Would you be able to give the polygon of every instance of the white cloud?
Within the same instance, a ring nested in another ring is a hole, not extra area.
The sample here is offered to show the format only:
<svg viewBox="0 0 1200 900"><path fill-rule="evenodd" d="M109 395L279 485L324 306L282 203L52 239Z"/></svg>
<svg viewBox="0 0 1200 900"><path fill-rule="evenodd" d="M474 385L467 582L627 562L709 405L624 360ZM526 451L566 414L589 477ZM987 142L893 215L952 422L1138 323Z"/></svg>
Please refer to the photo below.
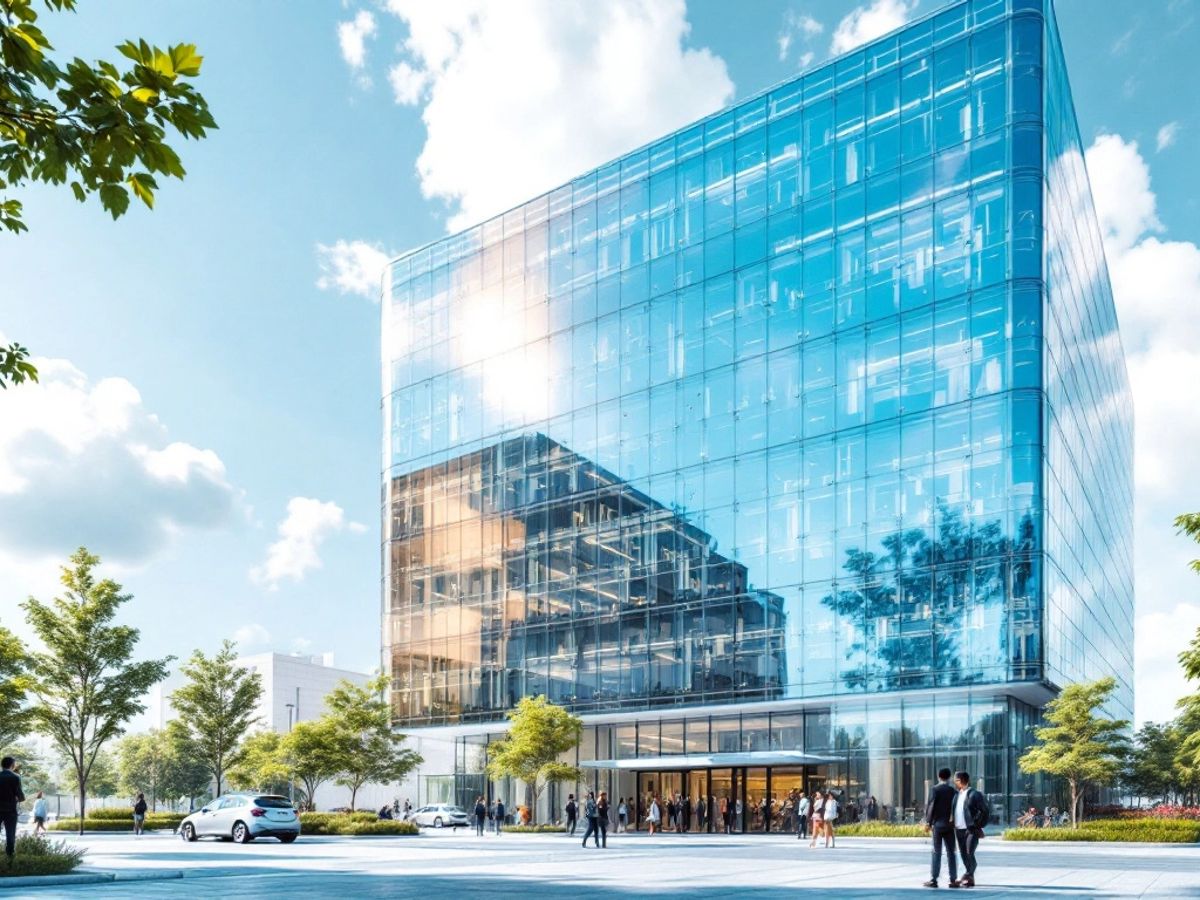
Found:
<svg viewBox="0 0 1200 900"><path fill-rule="evenodd" d="M389 71L389 81L392 87L395 100L399 105L416 105L420 100L428 79L427 75L424 71L416 69L407 62L399 61Z"/></svg>
<svg viewBox="0 0 1200 900"><path fill-rule="evenodd" d="M1161 126L1156 135L1156 151L1161 152L1173 145L1177 137L1180 126L1179 121L1173 121Z"/></svg>
<svg viewBox="0 0 1200 900"><path fill-rule="evenodd" d="M778 57L781 62L786 61L792 48L796 45L797 39L806 42L819 35L824 31L824 26L811 15L790 9L785 12L783 25L777 37ZM799 60L801 68L807 66L815 55L810 51L801 53Z"/></svg>
<svg viewBox="0 0 1200 900"><path fill-rule="evenodd" d="M374 15L366 10L359 10L353 19L338 23L337 32L341 54L348 65L355 70L362 70L366 61L366 41L375 35L377 27Z"/></svg>
<svg viewBox="0 0 1200 900"><path fill-rule="evenodd" d="M319 289L336 291L342 294L354 294L368 298L375 302L379 301L382 276L390 256L376 245L359 240L350 241L339 240L331 245L318 243L316 248L320 273L316 283Z"/></svg>
<svg viewBox="0 0 1200 900"><path fill-rule="evenodd" d="M1142 687L1137 691L1136 718L1138 723L1149 721L1164 722L1178 716L1177 699L1196 690L1197 686L1188 684L1178 663L1178 654L1186 648L1200 626L1200 603L1177 603L1170 609L1143 615L1138 618L1135 651L1138 683Z"/></svg>
<svg viewBox="0 0 1200 900"><path fill-rule="evenodd" d="M416 165L424 196L445 201L450 211L449 228L466 227L555 186L588 169L723 106L732 98L734 89L723 61L707 49L686 46L690 29L683 0L617 0L597 5L580 0L514 0L501 4L475 0L459 3L431 3L420 0L388 0L387 8L409 28L390 80L400 103L424 101L425 144Z"/></svg>
<svg viewBox="0 0 1200 900"><path fill-rule="evenodd" d="M870 5L856 7L840 21L833 35L830 51L833 55L844 53L898 28L905 24L918 6L919 0L875 0Z"/></svg>
<svg viewBox="0 0 1200 900"><path fill-rule="evenodd" d="M1195 544L1174 532L1173 518L1181 512L1200 511L1200 487L1194 477L1195 448L1200 445L1200 427L1191 387L1200 382L1200 248L1193 242L1164 239L1148 167L1135 142L1104 134L1087 150L1086 160L1125 347L1135 405L1135 569L1138 604L1138 651L1137 691L1139 720L1169 718L1182 687L1175 655L1197 629L1194 612L1200 609L1200 578L1186 566L1195 555Z"/></svg>
<svg viewBox="0 0 1200 900"><path fill-rule="evenodd" d="M251 569L250 576L255 583L270 590L276 590L283 580L302 581L308 571L322 567L319 550L329 536L347 529L360 534L365 528L357 523L347 522L342 508L333 502L295 496L288 502L286 515L278 527L279 539L268 547L265 561Z"/></svg>
<svg viewBox="0 0 1200 900"><path fill-rule="evenodd" d="M237 628L233 634L233 639L239 646L239 650L244 653L249 648L269 646L271 642L271 634L263 625L256 623L247 623Z"/></svg>
<svg viewBox="0 0 1200 900"><path fill-rule="evenodd" d="M241 493L228 482L225 466L216 452L169 438L168 428L144 406L139 392L130 381L115 376L94 381L65 359L37 359L41 381L0 392L0 544L8 555L21 557L26 564L38 558L62 557L82 544L113 562L141 563L165 547L173 536L188 529L214 529L228 524L241 504Z"/></svg>

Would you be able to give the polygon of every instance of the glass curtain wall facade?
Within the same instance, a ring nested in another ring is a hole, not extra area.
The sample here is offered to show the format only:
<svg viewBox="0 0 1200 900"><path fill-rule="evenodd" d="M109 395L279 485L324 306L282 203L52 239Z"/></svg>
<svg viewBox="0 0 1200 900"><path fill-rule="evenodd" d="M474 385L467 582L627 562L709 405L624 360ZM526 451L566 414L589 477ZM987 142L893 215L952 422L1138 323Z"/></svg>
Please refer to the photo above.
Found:
<svg viewBox="0 0 1200 900"><path fill-rule="evenodd" d="M1052 11L1039 0L974 0L957 4L609 164L488 222L393 262L384 289L384 654L398 726L451 726L481 742L519 697L537 693L596 718L591 761L621 760L623 727L663 729L665 720L737 721L741 748L749 703L759 716L821 713L833 724L820 747L794 731L785 750L809 753L835 783L902 810L913 802L893 764L928 767L968 752L998 799L1035 788L1014 774L1027 714L1066 682L1113 673L1120 683L1115 712L1132 704L1131 405L1118 331Z"/></svg>

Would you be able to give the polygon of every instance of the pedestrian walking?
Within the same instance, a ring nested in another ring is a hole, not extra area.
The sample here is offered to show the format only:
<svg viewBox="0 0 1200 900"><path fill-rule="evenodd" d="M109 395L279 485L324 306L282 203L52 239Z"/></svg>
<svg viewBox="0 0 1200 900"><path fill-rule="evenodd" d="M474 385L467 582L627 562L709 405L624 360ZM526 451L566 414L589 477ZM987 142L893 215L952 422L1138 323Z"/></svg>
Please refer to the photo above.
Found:
<svg viewBox="0 0 1200 900"><path fill-rule="evenodd" d="M811 803L807 795L801 794L796 807L797 837L799 841L807 837L809 814Z"/></svg>
<svg viewBox="0 0 1200 900"><path fill-rule="evenodd" d="M497 798L495 802L493 811L495 832L498 837L501 834L506 814L505 806L502 800Z"/></svg>
<svg viewBox="0 0 1200 900"><path fill-rule="evenodd" d="M879 809L875 796L870 796L866 805L866 820L869 822L876 821L879 817Z"/></svg>
<svg viewBox="0 0 1200 900"><path fill-rule="evenodd" d="M403 807L403 819L407 821L411 817L412 807L410 800L406 798Z"/></svg>
<svg viewBox="0 0 1200 900"><path fill-rule="evenodd" d="M143 793L139 792L133 805L133 812L134 832L135 836L141 836L144 831L144 822L148 807Z"/></svg>
<svg viewBox="0 0 1200 900"><path fill-rule="evenodd" d="M34 823L34 835L42 834L46 834L46 822L48 814L48 804L43 792L40 789L36 794L32 812Z"/></svg>
<svg viewBox="0 0 1200 900"><path fill-rule="evenodd" d="M18 773L19 767L13 757L5 756L0 762L0 822L5 832L5 854L10 862L14 857L19 804L26 799L22 791L22 784Z"/></svg>
<svg viewBox="0 0 1200 900"><path fill-rule="evenodd" d="M932 833L933 843L931 862L931 878L923 886L937 889L941 866L943 850L948 857L948 867L951 886L958 886L953 816L956 791L950 783L951 771L948 767L938 771L938 784L931 789L927 802L923 825L926 833Z"/></svg>
<svg viewBox="0 0 1200 900"><path fill-rule="evenodd" d="M957 791L954 808L954 823L956 844L963 863L964 876L958 883L958 887L971 888L975 886L976 852L979 840L983 837L984 829L990 818L990 810L988 802L982 792L971 787L969 773L960 770L955 776L955 784ZM956 886L952 879L951 886Z"/></svg>
<svg viewBox="0 0 1200 900"><path fill-rule="evenodd" d="M485 822L488 816L488 811L487 806L482 795L477 797L474 809L474 814L476 822L476 830L477 836L483 836L485 832Z"/></svg>
<svg viewBox="0 0 1200 900"><path fill-rule="evenodd" d="M705 832L706 812L706 803L704 797L701 796L696 799L694 814L694 818L697 832Z"/></svg>
<svg viewBox="0 0 1200 900"><path fill-rule="evenodd" d="M825 834L825 847L828 848L835 846L834 835L834 829L839 813L839 805L836 796L831 792L827 792L825 796L825 802L823 812L823 819Z"/></svg>
<svg viewBox="0 0 1200 900"><path fill-rule="evenodd" d="M623 833L627 831L628 821L628 806L625 798L620 798L617 810L618 817L617 828L617 833Z"/></svg>
<svg viewBox="0 0 1200 900"><path fill-rule="evenodd" d="M819 791L813 793L811 804L810 841L810 848L815 847L817 837L823 833L824 826L823 819L823 811L825 802L823 794Z"/></svg>
<svg viewBox="0 0 1200 900"><path fill-rule="evenodd" d="M595 848L600 847L599 828L597 820L598 814L598 806L593 792L589 791L587 797L584 802L584 813L587 823L581 846L586 847L588 838L593 837Z"/></svg>
<svg viewBox="0 0 1200 900"><path fill-rule="evenodd" d="M727 796L723 796L720 803L720 814L724 833L729 835L731 827L731 807Z"/></svg>
<svg viewBox="0 0 1200 900"><path fill-rule="evenodd" d="M606 848L607 844L607 833L609 822L610 806L606 791L601 791L597 803L597 823L600 834L601 847Z"/></svg>
<svg viewBox="0 0 1200 900"><path fill-rule="evenodd" d="M658 799L656 795L651 797L646 820L648 827L648 834L653 835L657 826L661 821L661 810L658 803Z"/></svg>
<svg viewBox="0 0 1200 900"><path fill-rule="evenodd" d="M569 794L565 805L566 825L568 835L574 835L576 831L577 818L578 808L575 799L574 794Z"/></svg>

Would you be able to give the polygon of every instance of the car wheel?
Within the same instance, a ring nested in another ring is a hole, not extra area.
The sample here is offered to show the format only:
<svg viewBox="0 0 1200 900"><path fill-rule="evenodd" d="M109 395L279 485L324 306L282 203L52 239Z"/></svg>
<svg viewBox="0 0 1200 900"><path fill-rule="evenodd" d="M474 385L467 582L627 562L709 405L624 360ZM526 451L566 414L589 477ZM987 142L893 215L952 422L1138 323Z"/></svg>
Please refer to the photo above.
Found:
<svg viewBox="0 0 1200 900"><path fill-rule="evenodd" d="M444 826L441 817L435 817L433 824L435 828L440 829Z"/></svg>
<svg viewBox="0 0 1200 900"><path fill-rule="evenodd" d="M253 838L247 826L241 822L237 822L233 829L233 839L236 843L243 844L251 842Z"/></svg>
<svg viewBox="0 0 1200 900"><path fill-rule="evenodd" d="M298 835L290 834L286 835L281 835L277 837L281 843L288 844L293 843L296 839Z"/></svg>
<svg viewBox="0 0 1200 900"><path fill-rule="evenodd" d="M190 842L194 842L197 840L197 836L194 827L191 823L185 823L181 830L183 840Z"/></svg>

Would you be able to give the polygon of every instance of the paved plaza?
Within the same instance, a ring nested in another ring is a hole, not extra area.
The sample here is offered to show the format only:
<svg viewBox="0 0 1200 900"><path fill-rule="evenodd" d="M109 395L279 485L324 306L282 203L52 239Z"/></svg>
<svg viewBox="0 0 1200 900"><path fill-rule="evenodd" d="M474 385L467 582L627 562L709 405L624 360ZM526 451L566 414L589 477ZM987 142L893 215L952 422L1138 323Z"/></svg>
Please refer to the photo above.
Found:
<svg viewBox="0 0 1200 900"><path fill-rule="evenodd" d="M173 879L103 884L0 889L4 897L261 897L280 891L306 897L476 898L481 897L579 898L584 897L687 897L696 900L729 896L875 898L932 894L919 885L928 877L928 843L918 840L844 839L832 850L815 849L785 836L612 836L606 850L581 849L578 840L561 835L488 835L427 833L411 838L304 838L289 847L266 839L246 846L206 842L187 844L171 836L90 836L80 841L88 850L86 869L116 871L120 876L174 875ZM1006 843L991 837L982 843L976 897L1075 898L1200 897L1200 847Z"/></svg>

